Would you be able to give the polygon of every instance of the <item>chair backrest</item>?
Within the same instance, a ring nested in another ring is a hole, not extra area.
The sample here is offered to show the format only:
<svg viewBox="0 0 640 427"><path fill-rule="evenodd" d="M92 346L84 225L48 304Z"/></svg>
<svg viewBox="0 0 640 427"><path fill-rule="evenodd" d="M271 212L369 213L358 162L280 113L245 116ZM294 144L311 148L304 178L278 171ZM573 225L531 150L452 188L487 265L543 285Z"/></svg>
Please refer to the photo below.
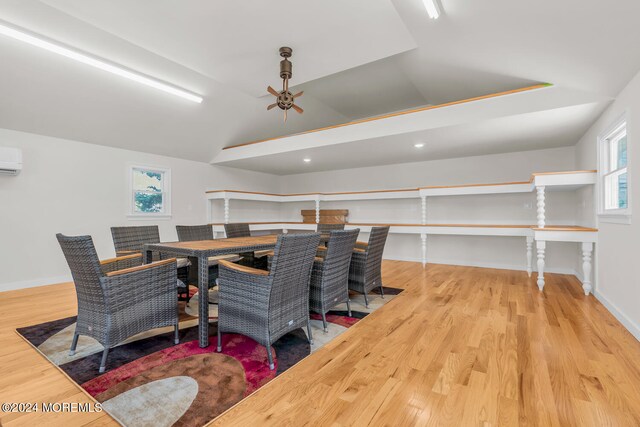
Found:
<svg viewBox="0 0 640 427"><path fill-rule="evenodd" d="M318 223L317 226L317 232L322 233L329 233L330 231L339 230L344 230L346 224L342 223L329 224L323 223Z"/></svg>
<svg viewBox="0 0 640 427"><path fill-rule="evenodd" d="M366 252L365 273L365 282L378 279L381 277L381 266L383 253L390 227L388 225L383 227L372 227Z"/></svg>
<svg viewBox="0 0 640 427"><path fill-rule="evenodd" d="M270 316L275 324L270 325L270 330L280 330L285 327L289 319L298 319L308 314L309 304L309 286L310 276L320 239L320 233L295 233L293 234L282 234L278 236L270 271L272 279L270 302L270 309L275 310L283 315Z"/></svg>
<svg viewBox="0 0 640 427"><path fill-rule="evenodd" d="M230 223L224 225L225 229L225 233L227 238L249 237L251 236L249 224L247 223Z"/></svg>
<svg viewBox="0 0 640 427"><path fill-rule="evenodd" d="M160 243L159 229L157 225L152 225L150 226L137 226L111 227L111 231L115 249L117 254L124 251L131 251L142 252L144 249L144 245L150 243Z"/></svg>
<svg viewBox="0 0 640 427"><path fill-rule="evenodd" d="M330 281L337 277L344 277L345 287L348 280L348 275L350 266L351 256L360 231L358 228L353 230L341 230L331 231L328 243L327 252L323 264L324 273L323 278Z"/></svg>
<svg viewBox="0 0 640 427"><path fill-rule="evenodd" d="M100 284L100 277L103 275L97 253L94 245L91 236L66 236L58 233L56 236L71 271L72 277L76 288L79 310L84 310L88 304L104 304L104 296L102 288Z"/></svg>
<svg viewBox="0 0 640 427"><path fill-rule="evenodd" d="M176 229L179 241L191 241L212 240L214 239L212 226L207 224L203 225L197 225L189 226L177 225Z"/></svg>

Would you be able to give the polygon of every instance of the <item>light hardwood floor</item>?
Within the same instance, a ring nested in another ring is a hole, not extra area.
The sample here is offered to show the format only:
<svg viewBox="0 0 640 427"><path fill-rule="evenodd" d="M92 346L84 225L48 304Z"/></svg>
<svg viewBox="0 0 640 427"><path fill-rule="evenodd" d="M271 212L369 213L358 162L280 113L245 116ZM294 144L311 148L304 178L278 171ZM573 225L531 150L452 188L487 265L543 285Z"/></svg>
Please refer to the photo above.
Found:
<svg viewBox="0 0 640 427"><path fill-rule="evenodd" d="M570 276L548 274L544 293L539 293L534 281L522 272L436 265L425 268L415 263L385 261L383 271L385 285L407 289L392 301L216 419L211 425L440 425L463 426L490 425L538 425L543 426L592 425L640 426L640 345L593 296L585 297L577 280ZM88 401L84 394L16 335L13 328L75 314L75 299L72 285L66 284L0 294L0 401ZM115 423L105 415L0 414L2 425L110 425Z"/></svg>

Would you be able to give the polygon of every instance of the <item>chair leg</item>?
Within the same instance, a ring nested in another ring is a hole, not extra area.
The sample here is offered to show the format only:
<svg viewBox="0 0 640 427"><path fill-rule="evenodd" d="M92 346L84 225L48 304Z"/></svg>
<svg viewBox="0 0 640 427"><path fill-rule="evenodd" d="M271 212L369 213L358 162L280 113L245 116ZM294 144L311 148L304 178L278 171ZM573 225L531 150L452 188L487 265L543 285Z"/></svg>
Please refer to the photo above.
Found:
<svg viewBox="0 0 640 427"><path fill-rule="evenodd" d="M272 354L271 352L271 348L270 346L266 346L267 353L269 365L269 369L272 370L276 369L275 368L275 367Z"/></svg>
<svg viewBox="0 0 640 427"><path fill-rule="evenodd" d="M174 344L179 344L179 326L177 323L174 327Z"/></svg>
<svg viewBox="0 0 640 427"><path fill-rule="evenodd" d="M348 297L347 302L347 306L348 316L351 317L352 317L350 302L350 300Z"/></svg>
<svg viewBox="0 0 640 427"><path fill-rule="evenodd" d="M217 352L222 352L222 346L221 331L218 324L217 337Z"/></svg>
<svg viewBox="0 0 640 427"><path fill-rule="evenodd" d="M364 293L365 307L368 308L369 308L367 294L366 292Z"/></svg>
<svg viewBox="0 0 640 427"><path fill-rule="evenodd" d="M110 348L106 347L103 352L103 353L99 370L99 373L104 373L106 369L106 363L109 351L109 349Z"/></svg>
<svg viewBox="0 0 640 427"><path fill-rule="evenodd" d="M312 345L314 344L313 339L311 328L311 322L309 318L307 322L307 327L309 344Z"/></svg>
<svg viewBox="0 0 640 427"><path fill-rule="evenodd" d="M328 327L326 317L326 315L323 311L322 315L323 327L324 332L327 333L328 331Z"/></svg>
<svg viewBox="0 0 640 427"><path fill-rule="evenodd" d="M384 299L384 294L383 285L380 285L380 290L381 298Z"/></svg>
<svg viewBox="0 0 640 427"><path fill-rule="evenodd" d="M79 335L78 333L75 333L73 338L69 353L69 356L74 356L78 341Z"/></svg>

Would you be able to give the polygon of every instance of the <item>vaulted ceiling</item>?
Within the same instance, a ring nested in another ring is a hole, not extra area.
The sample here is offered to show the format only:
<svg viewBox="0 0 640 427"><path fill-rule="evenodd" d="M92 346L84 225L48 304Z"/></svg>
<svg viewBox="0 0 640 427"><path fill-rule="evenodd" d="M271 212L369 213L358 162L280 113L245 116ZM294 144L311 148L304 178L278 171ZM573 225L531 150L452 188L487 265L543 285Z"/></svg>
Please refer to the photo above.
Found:
<svg viewBox="0 0 640 427"><path fill-rule="evenodd" d="M571 105L561 105L541 111L427 130L419 134L403 132L385 138L357 141L353 145L317 147L308 153L293 149L279 156L258 155L229 166L287 174L306 170L299 160L303 154L316 157L309 171L416 160L416 153L403 147L416 139L428 141L422 158L441 158L574 144L606 105L640 69L640 54L635 45L640 36L636 18L640 13L640 4L635 0L620 0L606 4L595 0L541 0L537 2L441 0L442 17L430 21L421 0L246 0L242 2L215 0L41 0L1 0L0 16L8 23L203 95L203 104L193 104L0 35L0 127L200 161L215 159L223 147L345 122L356 119L424 105L433 105L545 82L593 95ZM277 49L284 44L294 48L294 88L306 91L300 102L305 115L292 114L285 125L278 111L265 111L272 99L265 94L266 85L279 85ZM341 155L341 162L323 162L332 153Z"/></svg>

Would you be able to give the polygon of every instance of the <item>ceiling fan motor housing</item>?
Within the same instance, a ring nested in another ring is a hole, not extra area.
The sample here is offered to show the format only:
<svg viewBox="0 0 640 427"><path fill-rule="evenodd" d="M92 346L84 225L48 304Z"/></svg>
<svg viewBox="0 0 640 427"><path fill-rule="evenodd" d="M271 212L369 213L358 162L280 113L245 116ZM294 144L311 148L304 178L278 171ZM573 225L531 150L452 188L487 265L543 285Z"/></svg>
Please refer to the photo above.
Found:
<svg viewBox="0 0 640 427"><path fill-rule="evenodd" d="M284 91L282 92L281 92L277 100L278 105L280 109L286 110L291 109L294 103L294 99L292 93L289 91Z"/></svg>
<svg viewBox="0 0 640 427"><path fill-rule="evenodd" d="M280 56L284 58L280 63L280 77L283 79L290 79L292 76L292 63L287 59L292 56L292 49L288 47L281 47L279 50Z"/></svg>

